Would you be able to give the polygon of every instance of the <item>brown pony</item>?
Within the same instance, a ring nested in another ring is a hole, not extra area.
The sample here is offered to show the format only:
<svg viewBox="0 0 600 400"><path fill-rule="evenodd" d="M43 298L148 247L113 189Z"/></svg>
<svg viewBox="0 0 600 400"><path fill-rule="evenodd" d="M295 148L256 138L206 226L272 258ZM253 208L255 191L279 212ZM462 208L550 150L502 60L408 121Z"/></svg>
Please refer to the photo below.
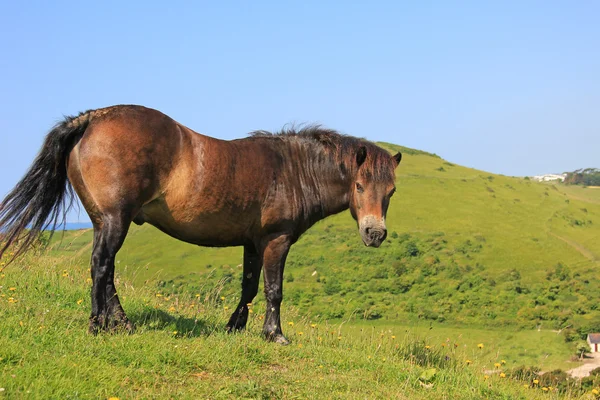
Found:
<svg viewBox="0 0 600 400"><path fill-rule="evenodd" d="M67 117L50 131L39 154L27 173L0 205L0 229L6 242L0 250L0 258L12 244L18 244L17 255L28 249L42 229L53 230L72 202L74 188L94 226L91 276L94 284L91 291L92 307L89 327L91 332L121 326L132 329L116 293L114 281L115 256L121 247L132 222L139 224L148 223L179 240L202 246L244 246L242 293L240 301L226 326L229 331L243 329L247 323L248 305L257 293L262 268L267 306L263 331L268 340L287 344L281 328L280 315L284 264L291 245L317 221L349 208L358 225L363 242L368 246L378 247L386 237L385 219L390 199L395 190L395 169L401 159L401 153L392 156L372 143L315 126L287 130L274 134L262 131L252 133L248 138L226 141L200 135L158 111L139 106L121 105L85 112L75 117Z"/></svg>

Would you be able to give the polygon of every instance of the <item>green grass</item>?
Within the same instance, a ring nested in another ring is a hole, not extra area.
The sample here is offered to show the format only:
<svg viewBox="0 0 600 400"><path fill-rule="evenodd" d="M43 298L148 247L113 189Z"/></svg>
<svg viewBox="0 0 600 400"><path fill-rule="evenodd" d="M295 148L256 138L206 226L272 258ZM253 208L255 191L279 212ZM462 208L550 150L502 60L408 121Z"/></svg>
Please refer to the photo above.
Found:
<svg viewBox="0 0 600 400"><path fill-rule="evenodd" d="M262 305L256 303L247 332L228 336L223 329L234 298L223 297L219 287L204 288L198 295L167 295L148 286L136 286L118 276L122 303L137 327L134 334L113 333L90 336L86 331L89 308L88 266L49 256L29 256L0 274L0 389L0 398L174 398L247 399L340 398L460 399L516 399L579 398L589 394L589 388L581 391L576 387L559 391L544 392L529 379L517 380L510 371L524 359L513 358L506 352L506 363L497 368L493 364L505 358L504 349L512 340L492 331L431 329L385 326L380 323L329 322L304 316L291 306L286 309L284 325L293 344L285 347L265 342L260 335ZM553 343L549 333L513 332L514 339ZM485 345L482 350L476 346L479 341ZM507 378L500 378L500 372L507 373Z"/></svg>
<svg viewBox="0 0 600 400"><path fill-rule="evenodd" d="M484 368L493 369L493 364L504 359L509 367L521 365L538 366L543 371L558 369L569 370L580 365L579 361L572 361L571 348L565 342L562 336L550 330L515 329L510 327L491 329L463 326L452 326L440 323L418 322L408 325L393 324L377 321L354 321L345 328L351 335L369 333L375 335L394 335L398 337L408 334L417 336L431 346L439 348L443 344L453 346L457 344L464 353L467 358L479 360ZM478 349L477 344L485 344L483 349Z"/></svg>

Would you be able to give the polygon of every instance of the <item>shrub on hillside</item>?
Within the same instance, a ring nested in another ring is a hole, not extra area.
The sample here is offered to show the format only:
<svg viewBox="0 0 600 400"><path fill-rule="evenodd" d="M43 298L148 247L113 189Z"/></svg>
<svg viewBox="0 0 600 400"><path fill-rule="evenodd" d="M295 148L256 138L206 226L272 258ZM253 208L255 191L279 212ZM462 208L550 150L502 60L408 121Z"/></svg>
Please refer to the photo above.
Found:
<svg viewBox="0 0 600 400"><path fill-rule="evenodd" d="M520 367L513 368L510 372L510 376L515 379L523 381L530 382L539 377L540 367L524 366L518 366Z"/></svg>
<svg viewBox="0 0 600 400"><path fill-rule="evenodd" d="M342 287L341 288L341 283L334 277L328 277L323 287L325 294L330 295L336 294L337 293L341 291Z"/></svg>
<svg viewBox="0 0 600 400"><path fill-rule="evenodd" d="M475 243L469 239L467 240L461 244L455 247L455 250L460 253L467 254L471 252L473 253L477 253L481 251L483 247L484 246L480 243Z"/></svg>
<svg viewBox="0 0 600 400"><path fill-rule="evenodd" d="M405 243L404 248L403 255L407 257L418 257L421 253L420 249L415 241L407 241L409 242Z"/></svg>
<svg viewBox="0 0 600 400"><path fill-rule="evenodd" d="M560 263L557 263L553 269L548 270L546 274L546 278L547 280L551 280L555 279L560 281L564 281L568 279L570 279L570 272L569 268L565 265L563 263L559 262Z"/></svg>

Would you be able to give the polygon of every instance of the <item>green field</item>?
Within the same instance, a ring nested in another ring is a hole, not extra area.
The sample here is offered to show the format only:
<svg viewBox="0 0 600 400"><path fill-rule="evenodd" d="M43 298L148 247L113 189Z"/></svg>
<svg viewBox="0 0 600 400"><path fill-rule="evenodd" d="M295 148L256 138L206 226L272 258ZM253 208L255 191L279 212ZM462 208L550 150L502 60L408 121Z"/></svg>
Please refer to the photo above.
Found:
<svg viewBox="0 0 600 400"><path fill-rule="evenodd" d="M112 398L306 399L336 398L461 399L577 399L594 398L592 392L600 382L592 380L559 384L519 367L533 361L549 364L563 364L564 343L552 332L492 330L416 325L385 324L380 321L328 321L304 316L296 307L288 307L284 321L292 345L281 346L264 341L260 334L261 306L254 305L248 330L240 334L225 334L224 325L235 300L224 296L220 287L207 288L199 295L168 295L143 285L137 287L124 279L118 279L122 301L137 329L133 334L106 333L95 336L87 334L89 280L87 266L61 258L34 255L24 259L0 275L0 398ZM547 357L543 354L551 347L559 351Z"/></svg>
<svg viewBox="0 0 600 400"><path fill-rule="evenodd" d="M388 213L388 239L379 249L367 248L361 242L355 223L347 212L318 223L293 246L286 267L282 313L284 331L293 344L284 348L264 342L259 333L264 306L262 295L257 296L247 333L227 336L223 327L240 294L241 248L214 249L191 246L166 236L151 226L132 227L122 250L117 255L117 285L124 307L137 329L133 335L107 334L91 337L86 334L89 299L88 264L91 248L91 230L57 233L47 253L33 254L8 267L0 278L0 389L0 396L44 398L322 398L323 393L332 398L444 398L449 399L594 398L590 391L599 384L593 380L543 391L551 382L532 383L533 377L519 372L519 366L537 366L542 372L578 366L572 359L579 340L589 331L600 331L600 317L597 272L600 265L600 189L537 183L528 179L496 175L452 164L435 155L382 143L390 151L403 150L404 159L397 171L397 189Z"/></svg>

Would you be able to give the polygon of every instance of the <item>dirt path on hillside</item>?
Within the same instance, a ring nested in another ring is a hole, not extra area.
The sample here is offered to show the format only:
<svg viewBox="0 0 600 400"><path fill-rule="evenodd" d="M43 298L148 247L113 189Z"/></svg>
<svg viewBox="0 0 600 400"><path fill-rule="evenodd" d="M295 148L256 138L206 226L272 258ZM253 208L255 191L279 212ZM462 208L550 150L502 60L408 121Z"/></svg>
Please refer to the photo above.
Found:
<svg viewBox="0 0 600 400"><path fill-rule="evenodd" d="M575 368L566 372L575 378L581 378L589 376L591 371L595 369L600 367L600 353L592 353L585 356L587 357L591 357L584 360L584 364L576 368Z"/></svg>
<svg viewBox="0 0 600 400"><path fill-rule="evenodd" d="M566 243L572 247L585 257L589 259L591 261L595 262L599 261L598 257L592 252L591 251L580 244L569 239L562 237L551 232L548 232L549 234L558 239Z"/></svg>

